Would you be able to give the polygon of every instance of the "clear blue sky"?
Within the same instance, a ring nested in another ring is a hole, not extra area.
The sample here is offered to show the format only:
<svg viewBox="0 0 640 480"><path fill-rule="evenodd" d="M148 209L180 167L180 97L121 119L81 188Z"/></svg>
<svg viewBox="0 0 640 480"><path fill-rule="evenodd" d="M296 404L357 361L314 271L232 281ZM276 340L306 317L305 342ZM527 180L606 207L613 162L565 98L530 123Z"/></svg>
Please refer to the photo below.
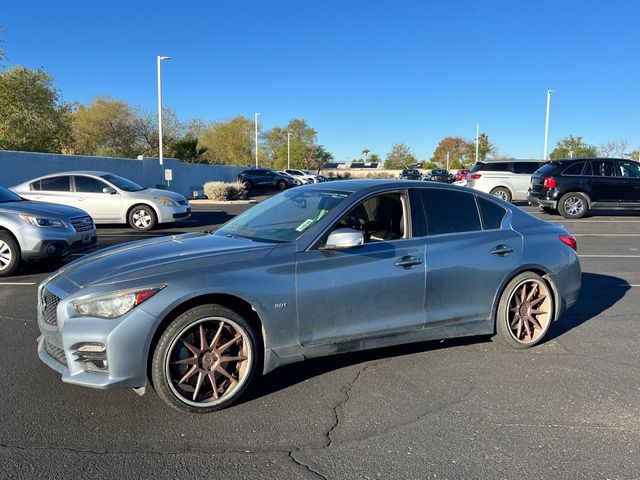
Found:
<svg viewBox="0 0 640 480"><path fill-rule="evenodd" d="M384 157L394 142L405 141L421 159L431 155L439 139L450 134L473 138L477 121L503 154L524 157L542 157L546 90L553 89L550 144L569 134L583 135L588 143L599 144L609 140L628 139L631 150L640 146L640 37L637 26L640 19L639 1L521 1L283 0L205 1L6 1L0 10L0 23L8 63L42 68L53 74L65 100L87 102L97 94L120 98L148 109L156 108L155 58L159 53L173 58L163 66L164 98L183 120L196 116L208 121L261 112L265 128L284 124L292 117L304 118L319 131L319 139L340 161L358 157L364 147Z"/></svg>

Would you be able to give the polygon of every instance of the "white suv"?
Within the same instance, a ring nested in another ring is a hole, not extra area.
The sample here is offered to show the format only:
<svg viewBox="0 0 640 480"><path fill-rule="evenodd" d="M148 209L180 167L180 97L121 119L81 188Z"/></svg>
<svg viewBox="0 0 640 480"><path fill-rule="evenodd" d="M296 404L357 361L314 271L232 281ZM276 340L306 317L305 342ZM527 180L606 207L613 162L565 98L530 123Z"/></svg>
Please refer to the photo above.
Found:
<svg viewBox="0 0 640 480"><path fill-rule="evenodd" d="M545 163L534 160L510 160L508 161L493 161L479 162L474 165L467 175L467 186L474 189L497 196L506 201L510 201L514 200L519 201L527 200L527 194L531 181L531 175Z"/></svg>

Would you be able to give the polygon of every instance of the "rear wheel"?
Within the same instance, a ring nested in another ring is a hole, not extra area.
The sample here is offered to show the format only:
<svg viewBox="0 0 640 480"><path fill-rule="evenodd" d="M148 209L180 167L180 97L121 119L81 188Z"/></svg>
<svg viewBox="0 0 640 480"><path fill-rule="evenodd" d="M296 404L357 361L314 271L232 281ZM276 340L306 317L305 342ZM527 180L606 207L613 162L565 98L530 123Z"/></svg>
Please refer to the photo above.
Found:
<svg viewBox="0 0 640 480"><path fill-rule="evenodd" d="M510 202L512 198L511 192L506 188L504 187L497 187L493 189L489 192L493 195L498 197L505 201Z"/></svg>
<svg viewBox="0 0 640 480"><path fill-rule="evenodd" d="M588 212L588 200L585 195L575 192L570 192L561 197L560 201L558 203L558 208L559 212L564 218L571 219L576 219L581 218Z"/></svg>
<svg viewBox="0 0 640 480"><path fill-rule="evenodd" d="M549 329L555 310L555 303L553 295L546 281L534 272L524 272L515 277L506 287L500 299L496 319L496 334L495 340L519 349L532 347L541 341Z"/></svg>
<svg viewBox="0 0 640 480"><path fill-rule="evenodd" d="M20 262L21 255L19 246L13 237L7 232L0 231L0 277L8 276L15 272Z"/></svg>
<svg viewBox="0 0 640 480"><path fill-rule="evenodd" d="M129 225L134 229L140 231L147 231L153 229L157 221L156 215L153 209L146 205L136 205L131 210L128 217Z"/></svg>
<svg viewBox="0 0 640 480"><path fill-rule="evenodd" d="M287 182L284 180L279 180L277 184L277 188L281 190L286 190L284 189L288 188L288 182Z"/></svg>
<svg viewBox="0 0 640 480"><path fill-rule="evenodd" d="M234 403L241 395L249 384L257 370L257 350L258 343L253 330L245 319L232 310L218 304L208 304L192 308L175 319L167 328L158 341L153 357L151 374L154 388L163 401L178 410L195 413L207 413L222 409Z"/></svg>

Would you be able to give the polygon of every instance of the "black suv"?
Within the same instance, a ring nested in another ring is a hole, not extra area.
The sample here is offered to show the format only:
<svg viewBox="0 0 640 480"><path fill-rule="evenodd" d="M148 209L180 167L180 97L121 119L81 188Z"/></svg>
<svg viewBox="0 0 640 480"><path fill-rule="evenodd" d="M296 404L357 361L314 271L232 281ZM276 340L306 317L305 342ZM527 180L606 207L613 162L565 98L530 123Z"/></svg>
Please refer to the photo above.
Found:
<svg viewBox="0 0 640 480"><path fill-rule="evenodd" d="M554 160L540 168L533 174L527 200L532 204L540 206L549 213L559 212L564 218L581 218L591 209L640 209L640 163L623 159L597 158L570 159Z"/></svg>
<svg viewBox="0 0 640 480"><path fill-rule="evenodd" d="M421 176L420 172L416 169L403 169L399 177L400 180L420 180Z"/></svg>
<svg viewBox="0 0 640 480"><path fill-rule="evenodd" d="M264 186L275 187L282 190L295 186L295 179L288 175L282 174L274 170L268 169L252 169L250 170L245 170L238 175L238 181L244 183L247 189L248 189L254 186Z"/></svg>

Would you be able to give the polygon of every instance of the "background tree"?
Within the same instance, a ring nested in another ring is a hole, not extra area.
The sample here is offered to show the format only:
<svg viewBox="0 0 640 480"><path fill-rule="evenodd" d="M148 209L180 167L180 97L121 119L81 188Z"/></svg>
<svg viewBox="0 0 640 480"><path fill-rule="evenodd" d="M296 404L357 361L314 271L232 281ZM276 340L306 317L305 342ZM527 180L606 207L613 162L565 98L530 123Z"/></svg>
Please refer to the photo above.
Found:
<svg viewBox="0 0 640 480"><path fill-rule="evenodd" d="M198 147L198 138L188 136L172 144L170 155L185 162L194 163L208 163L207 159L203 155L209 150L205 147Z"/></svg>
<svg viewBox="0 0 640 480"><path fill-rule="evenodd" d="M583 136L574 136L570 135L559 140L550 155L551 159L571 158L590 157L598 157L598 150L596 146L587 144L583 141Z"/></svg>
<svg viewBox="0 0 640 480"><path fill-rule="evenodd" d="M19 66L0 72L0 149L11 150L60 153L64 149L71 147L73 142L71 107L60 98L58 89L54 86L52 77L42 70L31 70Z"/></svg>
<svg viewBox="0 0 640 480"><path fill-rule="evenodd" d="M370 150L366 148L362 150L362 154L364 155L364 161L367 162L368 160L368 156L370 152Z"/></svg>
<svg viewBox="0 0 640 480"><path fill-rule="evenodd" d="M416 162L417 160L414 154L408 146L404 142L393 144L385 160L385 165L383 166L387 169L401 169L406 168L406 166Z"/></svg>
<svg viewBox="0 0 640 480"><path fill-rule="evenodd" d="M238 116L230 120L215 122L205 129L201 134L199 141L200 148L208 148L203 157L210 163L228 165L251 165L254 161L254 125L253 121L243 116Z"/></svg>
<svg viewBox="0 0 640 480"><path fill-rule="evenodd" d="M490 142L487 134L481 133L478 139L478 161L485 161L493 154L497 151L496 147L492 144ZM468 164L475 162L475 141L468 141L469 144L472 150L468 156Z"/></svg>
<svg viewBox="0 0 640 480"><path fill-rule="evenodd" d="M276 127L265 134L265 141L268 150L272 150L274 154L273 159L273 164L274 168L279 169L287 168L288 159L287 144L287 134L290 134L291 168L307 168L307 160L309 152L317 146L317 131L308 125L306 120L293 118L284 128Z"/></svg>
<svg viewBox="0 0 640 480"><path fill-rule="evenodd" d="M304 166L305 169L320 171L325 163L331 162L334 158L332 154L326 150L323 145L315 145L307 148L305 153Z"/></svg>
<svg viewBox="0 0 640 480"><path fill-rule="evenodd" d="M138 144L139 153L148 156L159 156L159 151L157 113L146 111L138 108L134 112L134 117L133 128ZM174 144L185 136L185 127L179 120L174 110L169 107L163 107L162 112L163 140L163 149L168 153Z"/></svg>
<svg viewBox="0 0 640 480"><path fill-rule="evenodd" d="M632 160L639 161L640 163L640 148L626 154L626 157Z"/></svg>
<svg viewBox="0 0 640 480"><path fill-rule="evenodd" d="M135 157L140 151L141 147L135 132L135 117L132 109L126 101L101 97L97 97L87 106L79 105L73 115L74 152L78 154L123 157Z"/></svg>
<svg viewBox="0 0 640 480"><path fill-rule="evenodd" d="M446 167L447 163L447 152L449 155L449 168L458 168L467 161L470 150L469 142L461 137L445 137L438 144L430 160L431 162L438 163Z"/></svg>
<svg viewBox="0 0 640 480"><path fill-rule="evenodd" d="M625 158L627 148L629 144L627 140L622 139L620 140L610 141L606 143L602 144L598 147L598 156L606 158L610 158L614 157L619 158Z"/></svg>
<svg viewBox="0 0 640 480"><path fill-rule="evenodd" d="M381 158L378 154L374 153L371 153L369 156L369 161L373 163L375 162L379 163L383 161L382 160Z"/></svg>

